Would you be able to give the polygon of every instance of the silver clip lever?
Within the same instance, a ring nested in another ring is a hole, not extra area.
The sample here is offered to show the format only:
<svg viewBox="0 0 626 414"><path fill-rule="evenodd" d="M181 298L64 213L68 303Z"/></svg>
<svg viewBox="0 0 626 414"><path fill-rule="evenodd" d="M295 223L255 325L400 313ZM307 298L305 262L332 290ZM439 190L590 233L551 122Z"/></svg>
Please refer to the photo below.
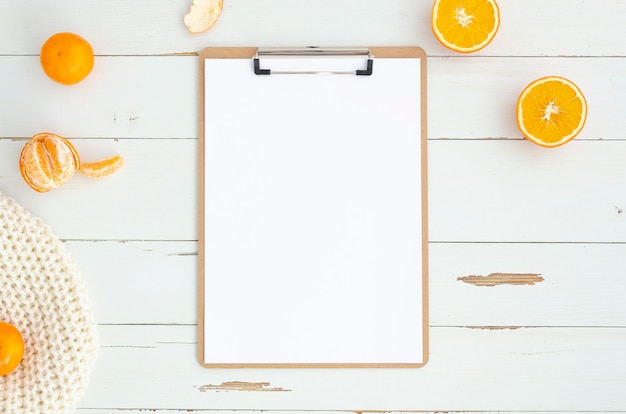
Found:
<svg viewBox="0 0 626 414"><path fill-rule="evenodd" d="M283 74L349 74L363 76L370 76L373 72L373 59L371 53L368 49L321 48L315 47L306 47L308 48L286 49L273 48L269 49L259 49L253 58L254 68L254 73L258 75ZM315 57L351 57L360 56L367 57L366 69L342 70L274 70L266 68L261 68L261 64L260 60L262 57L277 58L306 57L306 56Z"/></svg>

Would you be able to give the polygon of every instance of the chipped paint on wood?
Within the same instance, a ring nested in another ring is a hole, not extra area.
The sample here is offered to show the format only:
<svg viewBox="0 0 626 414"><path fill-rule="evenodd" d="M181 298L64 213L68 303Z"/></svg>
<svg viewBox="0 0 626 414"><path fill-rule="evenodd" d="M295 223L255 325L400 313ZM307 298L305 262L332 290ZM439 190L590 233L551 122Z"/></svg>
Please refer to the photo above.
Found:
<svg viewBox="0 0 626 414"><path fill-rule="evenodd" d="M518 326L466 326L466 328L473 329L494 330L513 330L520 329L520 327Z"/></svg>
<svg viewBox="0 0 626 414"><path fill-rule="evenodd" d="M207 385L199 386L198 389L202 392L211 391L209 390L220 391L245 391L268 392L286 392L291 390L278 387L270 387L270 382L249 382L232 381L228 382L223 382L222 384L216 385L211 384Z"/></svg>
<svg viewBox="0 0 626 414"><path fill-rule="evenodd" d="M490 286L488 287L499 285L532 285L541 282L545 279L540 274L528 273L492 273L486 276L478 276L474 275L458 277L457 280L477 286Z"/></svg>

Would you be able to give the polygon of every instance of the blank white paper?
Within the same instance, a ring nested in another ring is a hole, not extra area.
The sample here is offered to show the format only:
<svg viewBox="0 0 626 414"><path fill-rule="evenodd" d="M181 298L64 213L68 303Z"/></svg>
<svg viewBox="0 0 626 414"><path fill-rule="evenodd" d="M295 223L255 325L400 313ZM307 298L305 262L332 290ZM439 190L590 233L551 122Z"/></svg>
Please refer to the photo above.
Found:
<svg viewBox="0 0 626 414"><path fill-rule="evenodd" d="M205 104L204 321L204 359L207 364L421 363L423 358L421 135L420 80L420 59L375 59L373 76L337 75L254 75L250 59L207 59L205 63ZM284 59L279 63L284 67L306 63L301 59Z"/></svg>

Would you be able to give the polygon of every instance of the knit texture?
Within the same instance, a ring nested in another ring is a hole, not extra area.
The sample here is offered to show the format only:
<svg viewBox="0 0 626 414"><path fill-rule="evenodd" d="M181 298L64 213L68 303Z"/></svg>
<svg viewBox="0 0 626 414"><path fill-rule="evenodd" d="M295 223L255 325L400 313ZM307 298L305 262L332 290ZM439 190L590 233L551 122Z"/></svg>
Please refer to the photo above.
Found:
<svg viewBox="0 0 626 414"><path fill-rule="evenodd" d="M0 414L25 414L74 413L77 401L85 390L95 361L97 349L97 329L85 288L76 267L60 241L43 221L35 217L13 200L0 192L0 320L15 325L21 332L25 345L24 357L18 368L7 376L0 377Z"/></svg>

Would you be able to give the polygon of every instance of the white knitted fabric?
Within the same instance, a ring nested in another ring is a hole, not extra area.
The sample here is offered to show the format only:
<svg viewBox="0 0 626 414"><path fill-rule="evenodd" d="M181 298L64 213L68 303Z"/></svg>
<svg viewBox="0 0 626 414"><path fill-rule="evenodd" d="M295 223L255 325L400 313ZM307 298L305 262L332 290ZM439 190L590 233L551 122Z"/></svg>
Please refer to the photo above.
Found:
<svg viewBox="0 0 626 414"><path fill-rule="evenodd" d="M12 199L0 192L0 320L14 325L21 331L25 344L24 358L18 368L7 376L0 376L0 414L25 414L72 413L88 382L95 360L97 348L97 329L85 289L77 269L60 241L43 221L35 217Z"/></svg>

